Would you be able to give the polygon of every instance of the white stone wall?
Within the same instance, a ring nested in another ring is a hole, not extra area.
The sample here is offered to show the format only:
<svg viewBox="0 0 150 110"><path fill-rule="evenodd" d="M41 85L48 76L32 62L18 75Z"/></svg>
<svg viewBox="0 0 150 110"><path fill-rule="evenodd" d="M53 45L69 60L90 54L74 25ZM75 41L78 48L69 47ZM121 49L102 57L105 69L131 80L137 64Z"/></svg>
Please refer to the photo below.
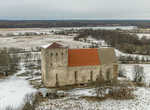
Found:
<svg viewBox="0 0 150 110"><path fill-rule="evenodd" d="M45 86L50 87L55 87L56 85L56 74L57 76L57 80L59 85L63 85L66 84L66 79L64 79L67 73L68 59L68 49L62 48L57 49L59 48L55 49L42 49L41 55L42 61L42 79Z"/></svg>
<svg viewBox="0 0 150 110"><path fill-rule="evenodd" d="M72 67L68 67L68 49L42 49L41 57L42 59L42 78L43 82L46 87L50 87L63 86L67 85L80 84L88 83L92 81L96 81L97 77L101 72L104 79L105 80L110 80L116 78L117 74L117 71L114 71L114 64L93 66L86 66ZM77 75L76 77L75 75L75 71ZM91 77L92 75L92 79L91 81ZM109 73L108 71L109 69Z"/></svg>
<svg viewBox="0 0 150 110"><path fill-rule="evenodd" d="M77 84L75 83L80 84L91 82L91 73L91 71L93 75L92 76L93 76L92 79L94 81L96 81L97 75L98 75L100 70L100 66L81 66L77 67L68 67L68 73L72 75L73 77L74 75L73 80L74 84ZM75 80L75 71L77 74L77 83Z"/></svg>

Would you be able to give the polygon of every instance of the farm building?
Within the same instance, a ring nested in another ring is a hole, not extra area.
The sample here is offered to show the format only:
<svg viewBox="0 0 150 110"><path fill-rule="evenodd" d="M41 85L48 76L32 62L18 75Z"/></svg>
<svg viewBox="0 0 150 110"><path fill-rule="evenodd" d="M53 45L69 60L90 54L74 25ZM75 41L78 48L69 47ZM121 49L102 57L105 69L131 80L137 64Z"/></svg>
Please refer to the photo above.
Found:
<svg viewBox="0 0 150 110"><path fill-rule="evenodd" d="M41 52L42 64L42 80L45 86L48 87L53 87L69 85L80 84L84 84L96 81L99 75L105 80L107 81L116 79L118 75L118 67L117 60L115 54L115 52L113 48L85 48L75 49L71 49L66 46L60 44L60 43L55 42L45 48L42 48Z"/></svg>

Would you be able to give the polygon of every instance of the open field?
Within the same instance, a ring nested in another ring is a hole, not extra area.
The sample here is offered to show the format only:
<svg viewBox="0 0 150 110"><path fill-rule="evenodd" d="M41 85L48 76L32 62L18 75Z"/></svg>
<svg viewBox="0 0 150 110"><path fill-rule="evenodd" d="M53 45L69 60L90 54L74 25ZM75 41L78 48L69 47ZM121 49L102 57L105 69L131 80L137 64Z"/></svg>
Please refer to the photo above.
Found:
<svg viewBox="0 0 150 110"><path fill-rule="evenodd" d="M14 36L10 37L12 36L6 37L8 36L4 37L0 37L0 48L5 48L3 47L10 48L18 48L29 49L44 46L42 45L46 45L56 41L60 41L65 44L67 41L69 45L69 47L74 48L82 46L81 47L84 45L88 45L90 44L79 42L73 41L74 36L60 35L56 35L52 34L50 35L46 35L30 36ZM5 32L9 32L8 30ZM33 31L32 29L31 31Z"/></svg>
<svg viewBox="0 0 150 110"><path fill-rule="evenodd" d="M32 48L42 47L51 43L55 41L59 41L64 44L66 45L66 44L71 48L83 48L83 46L87 47L92 44L78 41L74 41L73 38L77 35L57 35L50 30L45 28L46 29L42 29L38 28L34 29L29 28L27 29L0 29L0 34L27 32L48 32L48 34L46 35L24 36L10 36L0 37L0 48L20 48L28 50L28 53L16 53L17 56L19 56L20 60L18 67L18 71L12 76L9 76L8 78L0 80L0 86L1 90L0 95L0 110L5 110L6 106L11 106L15 108L22 107L24 102L24 98L26 94L36 93L35 92L41 87L41 79L40 56L40 52L31 52ZM91 88L79 88L63 91L64 92L68 94L68 96L63 98L57 99L50 99L46 101L40 103L36 108L36 110L49 110L50 108L56 110L148 110L150 106L148 105L150 105L149 100L150 102L150 87L149 89L150 81L150 65L148 64L139 64L144 67L144 71L146 75L146 87L138 87L135 91L136 98L131 100L119 100L109 99L102 101L92 101L81 98L81 97L86 96L93 96L94 94L93 95L94 88L90 87ZM124 64L122 65L126 70L126 75L127 79L132 81L133 77L133 66L135 65L128 64ZM133 55L125 53L123 53L116 49L116 55L118 56L122 55L125 56L129 56L129 55L133 57L139 56L141 58L143 57L150 58L150 56L133 54ZM117 79L122 80L122 77Z"/></svg>

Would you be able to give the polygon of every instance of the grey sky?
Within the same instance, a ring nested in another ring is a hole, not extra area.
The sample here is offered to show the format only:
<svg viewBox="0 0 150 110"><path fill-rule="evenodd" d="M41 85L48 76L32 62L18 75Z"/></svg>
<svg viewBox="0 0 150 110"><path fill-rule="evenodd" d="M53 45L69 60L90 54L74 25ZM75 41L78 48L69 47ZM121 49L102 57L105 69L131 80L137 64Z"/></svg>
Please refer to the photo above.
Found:
<svg viewBox="0 0 150 110"><path fill-rule="evenodd" d="M0 19L150 19L150 0L0 0Z"/></svg>

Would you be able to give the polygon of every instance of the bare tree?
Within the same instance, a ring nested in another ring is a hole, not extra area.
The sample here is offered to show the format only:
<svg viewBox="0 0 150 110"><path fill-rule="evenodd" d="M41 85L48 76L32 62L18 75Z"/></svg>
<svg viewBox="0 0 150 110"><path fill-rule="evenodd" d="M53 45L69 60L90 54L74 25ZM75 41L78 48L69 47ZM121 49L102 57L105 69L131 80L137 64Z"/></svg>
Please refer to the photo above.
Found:
<svg viewBox="0 0 150 110"><path fill-rule="evenodd" d="M104 87L99 87L95 88L95 93L97 97L105 97L106 93L106 88Z"/></svg>
<svg viewBox="0 0 150 110"><path fill-rule="evenodd" d="M142 66L138 65L134 65L133 70L133 80L136 82L144 82L145 78L144 69Z"/></svg>
<svg viewBox="0 0 150 110"><path fill-rule="evenodd" d="M126 77L126 69L122 66L120 64L119 69L119 77Z"/></svg>

